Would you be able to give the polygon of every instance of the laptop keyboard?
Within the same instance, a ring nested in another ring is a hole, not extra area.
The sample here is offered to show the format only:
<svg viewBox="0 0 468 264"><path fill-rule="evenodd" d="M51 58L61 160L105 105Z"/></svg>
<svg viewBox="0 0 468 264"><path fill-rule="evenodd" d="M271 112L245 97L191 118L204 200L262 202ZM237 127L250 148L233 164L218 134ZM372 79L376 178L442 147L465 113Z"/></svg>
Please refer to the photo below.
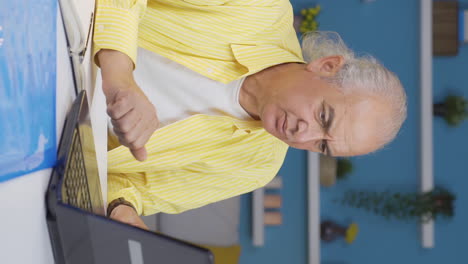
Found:
<svg viewBox="0 0 468 264"><path fill-rule="evenodd" d="M64 188L62 189L62 193L63 201L67 204L80 208L87 211L92 212L92 204L88 186L88 181L83 154L83 150L79 134L77 130L75 129L70 153L67 167L65 171L64 180Z"/></svg>

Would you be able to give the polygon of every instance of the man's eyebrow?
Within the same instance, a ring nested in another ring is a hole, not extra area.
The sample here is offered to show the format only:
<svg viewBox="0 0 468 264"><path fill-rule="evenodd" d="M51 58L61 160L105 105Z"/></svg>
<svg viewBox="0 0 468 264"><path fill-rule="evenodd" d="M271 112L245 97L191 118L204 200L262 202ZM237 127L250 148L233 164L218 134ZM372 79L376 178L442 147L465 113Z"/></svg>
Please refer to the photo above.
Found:
<svg viewBox="0 0 468 264"><path fill-rule="evenodd" d="M333 107L327 104L326 104L328 107L328 118L325 124L324 128L326 133L328 133L334 119L335 113L335 111Z"/></svg>
<svg viewBox="0 0 468 264"><path fill-rule="evenodd" d="M327 104L326 104L328 107L328 118L324 126L325 133L328 133L334 119L335 113L335 111L333 107ZM329 147L328 142L326 142L325 147L325 153L326 155L331 157L333 155Z"/></svg>

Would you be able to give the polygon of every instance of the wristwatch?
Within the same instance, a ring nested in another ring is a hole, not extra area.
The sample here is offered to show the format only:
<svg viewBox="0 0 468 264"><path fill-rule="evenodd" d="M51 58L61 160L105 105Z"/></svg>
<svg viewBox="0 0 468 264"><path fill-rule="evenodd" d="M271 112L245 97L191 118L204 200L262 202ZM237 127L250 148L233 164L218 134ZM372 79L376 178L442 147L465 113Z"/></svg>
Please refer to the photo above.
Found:
<svg viewBox="0 0 468 264"><path fill-rule="evenodd" d="M135 207L131 203L127 201L122 197L115 199L110 203L109 204L107 208L107 216L110 216L113 210L114 209L118 206L120 205L124 205L128 206L132 208L136 211L137 211Z"/></svg>

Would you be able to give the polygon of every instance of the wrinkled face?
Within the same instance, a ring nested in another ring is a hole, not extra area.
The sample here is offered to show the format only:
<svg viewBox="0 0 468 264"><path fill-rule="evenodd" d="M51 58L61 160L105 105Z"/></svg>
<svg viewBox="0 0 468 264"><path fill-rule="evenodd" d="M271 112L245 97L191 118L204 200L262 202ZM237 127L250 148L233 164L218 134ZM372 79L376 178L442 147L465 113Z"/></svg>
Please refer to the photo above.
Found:
<svg viewBox="0 0 468 264"><path fill-rule="evenodd" d="M292 147L323 153L334 156L350 156L366 154L375 150L380 146L379 138L376 131L380 122L384 116L388 114L388 107L380 99L356 94L345 95L334 85L326 81L318 75L306 70L302 71L299 70L289 73L287 78L282 78L273 84L270 95L262 101L259 110L259 114L265 129L271 134L280 139Z"/></svg>

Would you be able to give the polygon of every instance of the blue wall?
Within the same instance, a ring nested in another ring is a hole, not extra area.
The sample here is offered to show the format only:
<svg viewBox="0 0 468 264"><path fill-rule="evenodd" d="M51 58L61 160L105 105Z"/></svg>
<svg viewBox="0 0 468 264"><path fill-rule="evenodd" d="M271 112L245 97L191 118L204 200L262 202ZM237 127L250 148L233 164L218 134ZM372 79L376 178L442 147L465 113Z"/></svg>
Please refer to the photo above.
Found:
<svg viewBox="0 0 468 264"><path fill-rule="evenodd" d="M468 194L465 190L468 185L467 161L468 153L468 121L456 128L449 128L438 117L434 121L434 154L435 182L452 190L457 195L456 216L451 221L443 220L436 223L436 247L431 250L421 249L419 224L389 221L367 213L337 205L332 200L339 197L345 190L360 188L378 190L393 189L407 191L416 191L419 187L419 140L419 0L377 0L373 3L363 4L358 0L324 0L312 2L301 0L291 0L296 11L318 2L322 7L322 12L319 17L320 30L338 31L351 48L360 53L367 52L375 56L385 65L399 76L407 92L408 98L408 118L396 140L385 149L371 155L353 158L354 172L345 180L330 188L322 188L321 197L322 219L332 219L344 225L356 220L360 227L360 233L355 243L348 246L342 241L329 244L322 244L322 263L378 264L397 263L423 263L427 264L450 263L468 263L468 232L464 224L468 223L468 210L462 210L462 206L468 204ZM250 230L250 197L244 196L241 226L242 264L259 263L307 263L306 235L306 157L305 152L291 149L280 173L283 177L285 186L282 191L284 224L279 227L268 227L266 231L266 245L262 248L251 247ZM448 91L454 91L468 98L468 46L463 46L458 57L442 58L434 58L434 100L442 99ZM462 5L468 5L468 0L462 0Z"/></svg>
<svg viewBox="0 0 468 264"><path fill-rule="evenodd" d="M306 176L306 152L290 148L285 162L279 173L283 179L283 186L280 192L283 200L283 206L281 210L283 221L282 225L278 226L269 226L265 228L265 246L260 248L256 248L252 246L251 233L251 209L250 204L251 198L251 194L244 195L242 200L241 221L240 232L242 248L241 264L277 263L286 264L292 263L296 264L307 263L307 234L306 230L307 222L306 205L307 207Z"/></svg>

